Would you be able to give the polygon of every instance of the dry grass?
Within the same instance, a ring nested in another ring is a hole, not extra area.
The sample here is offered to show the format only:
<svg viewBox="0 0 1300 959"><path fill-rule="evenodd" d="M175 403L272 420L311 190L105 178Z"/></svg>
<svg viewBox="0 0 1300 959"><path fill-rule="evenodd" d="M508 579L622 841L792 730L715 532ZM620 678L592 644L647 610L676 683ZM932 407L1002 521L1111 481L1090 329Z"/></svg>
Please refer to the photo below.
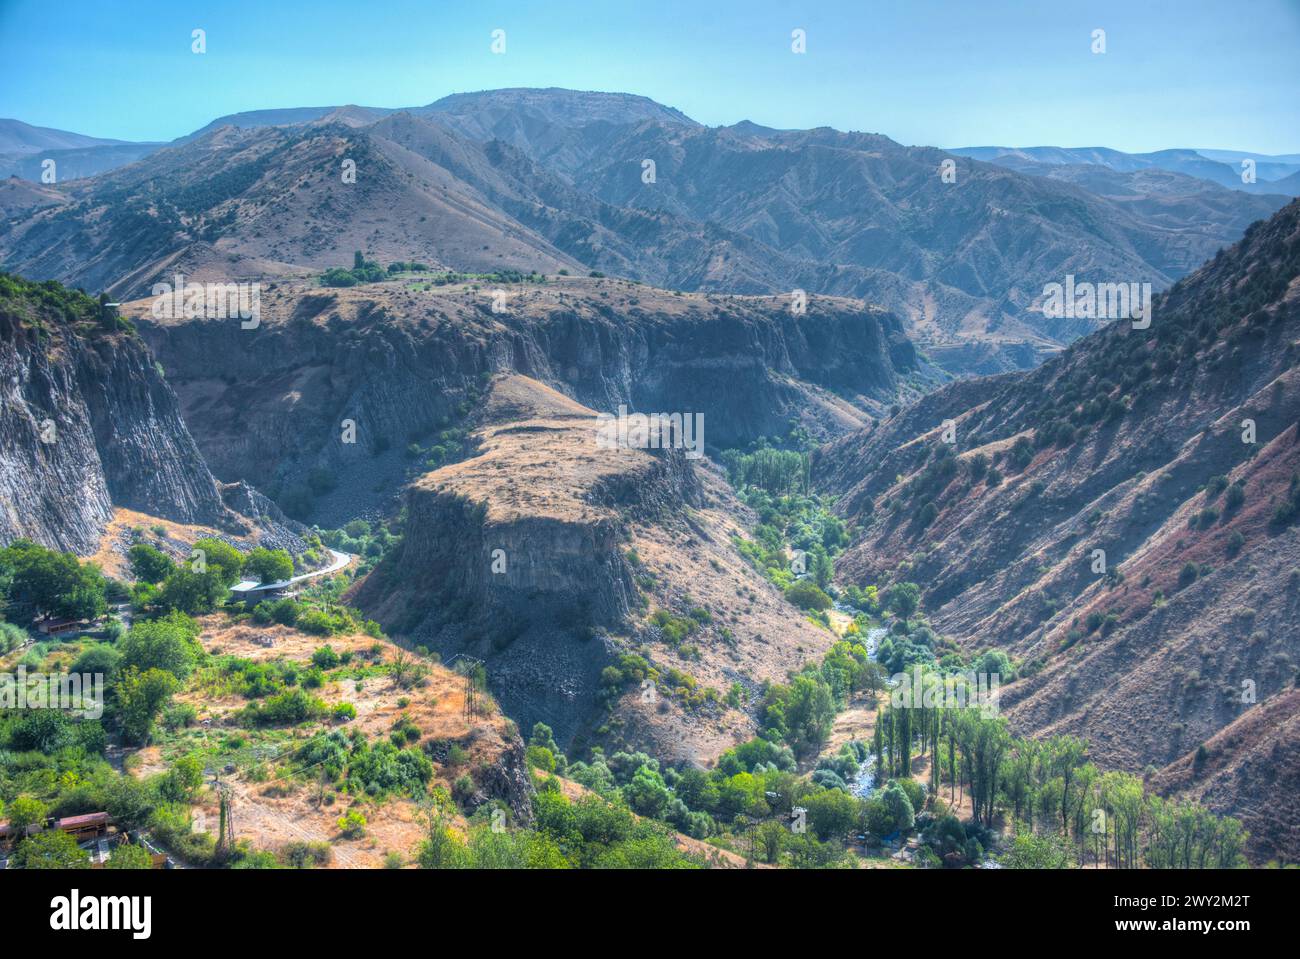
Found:
<svg viewBox="0 0 1300 959"><path fill-rule="evenodd" d="M313 652L327 642L337 653L352 652L356 662L370 662L371 649L379 647L377 662L390 663L398 654L421 660L429 672L412 687L399 686L388 674L366 677L359 685L351 678L335 679L314 692L329 705L347 701L356 707L357 718L340 727L327 721L297 727L255 777L243 769L221 775L233 792L236 837L259 849L279 850L292 841L329 842L334 854L333 867L370 868L381 866L387 852L397 852L408 858L424 834L418 801L404 797L362 801L358 807L368 820L365 835L353 840L341 835L335 823L351 805L350 798L327 788L325 803L318 802L318 784L291 761L291 754L314 733L327 728L360 729L371 740L383 740L401 718L415 725L421 731L417 745L429 739L458 742L467 754L459 765L435 763L434 784L450 789L455 778L480 764L496 762L506 745L506 720L496 709L471 721L464 716L464 678L388 642L360 634L321 638L279 625L264 627L230 623L222 613L201 618L203 648L215 655L233 655L260 662L282 659L307 665ZM249 703L242 696L205 693L198 679L175 699L195 706L204 731L191 742L196 745L225 731L255 740L259 734L229 725L235 714ZM132 774L143 777L166 770L167 744L137 751L127 763ZM208 789L196 810L199 828L215 831L218 817L215 795ZM273 642L268 648L254 640L268 638ZM458 818L451 824L463 830L465 820Z"/></svg>

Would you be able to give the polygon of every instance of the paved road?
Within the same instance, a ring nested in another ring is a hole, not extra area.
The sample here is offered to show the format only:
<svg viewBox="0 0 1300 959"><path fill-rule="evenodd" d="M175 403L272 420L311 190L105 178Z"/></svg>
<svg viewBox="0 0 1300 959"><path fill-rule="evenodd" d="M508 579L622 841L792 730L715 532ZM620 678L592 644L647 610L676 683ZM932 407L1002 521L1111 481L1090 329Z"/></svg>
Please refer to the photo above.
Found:
<svg viewBox="0 0 1300 959"><path fill-rule="evenodd" d="M344 568L354 558L350 555L330 548L329 552L333 555L334 560L330 565L323 569L291 577L287 582L291 584L336 572Z"/></svg>

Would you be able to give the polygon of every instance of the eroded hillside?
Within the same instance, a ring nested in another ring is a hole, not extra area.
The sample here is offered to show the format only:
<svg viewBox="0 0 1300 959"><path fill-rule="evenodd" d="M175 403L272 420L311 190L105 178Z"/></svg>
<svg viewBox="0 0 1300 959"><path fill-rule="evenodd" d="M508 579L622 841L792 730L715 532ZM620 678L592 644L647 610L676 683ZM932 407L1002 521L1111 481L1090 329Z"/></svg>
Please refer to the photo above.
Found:
<svg viewBox="0 0 1300 959"><path fill-rule="evenodd" d="M176 272L216 281L286 276L342 265L357 248L382 260L414 260L458 270L599 271L673 289L753 294L813 293L866 298L894 312L943 368L967 374L1030 366L1098 325L1092 320L1051 319L1041 310L1041 288L1069 273L1102 280L1121 277L1166 286L1286 201L1281 195L1245 195L1190 176L1170 182L1074 183L899 143L885 136L825 129L778 131L747 122L712 129L644 98L557 90L506 90L461 95L404 112L358 108L273 111L228 117L118 170L48 190L7 190L0 230L0 257L24 274L109 290L120 299L138 296Z"/></svg>
<svg viewBox="0 0 1300 959"><path fill-rule="evenodd" d="M150 300L125 306L164 365L207 461L219 477L247 479L277 493L301 486L312 469L328 470L339 492L322 492L311 520L344 522L364 509L381 505L411 477L406 445L414 441L441 443L440 434L461 428L491 374L513 371L551 385L593 409L614 414L621 403L633 409L703 413L705 442L711 450L749 442L761 435L784 436L796 425L825 438L853 429L923 382L922 364L891 314L844 299L812 297L804 314L794 314L788 297L732 297L669 293L618 280L553 276L520 283L494 277L437 285L418 275L344 290L285 282L263 293L259 328L244 330L237 320L152 318ZM345 436L344 421L355 423L354 436Z"/></svg>
<svg viewBox="0 0 1300 959"><path fill-rule="evenodd" d="M531 379L515 375L494 380L482 406L471 457L428 474L406 494L407 523L402 545L355 590L354 600L398 636L439 651L447 662L464 655L485 661L490 687L524 728L545 720L563 744L642 747L669 762L704 763L754 732L756 718L726 700L733 683L755 692L764 680L778 681L831 646L835 635L810 623L746 563L733 544L743 510L707 460L692 460L680 449L607 448L599 443L597 413Z"/></svg>
<svg viewBox="0 0 1300 959"><path fill-rule="evenodd" d="M1002 697L1014 725L1029 732L1083 734L1101 762L1130 769L1171 764L1294 685L1300 638L1296 625L1300 588L1300 536L1294 524L1300 499L1300 371L1300 283L1300 204L1292 204L1157 300L1150 330L1135 330L1126 320L1083 340L1036 371L947 386L878 428L835 441L814 462L815 480L842 495L841 510L859 525L859 537L836 569L843 582L917 581L937 628L968 648L1004 647L1021 660L1024 677ZM1251 748L1296 749L1290 723L1244 726L1265 739ZM1245 791L1220 788L1204 793L1219 808L1246 811ZM1294 857L1294 837L1279 837L1265 826L1256 837L1257 851L1283 848Z"/></svg>

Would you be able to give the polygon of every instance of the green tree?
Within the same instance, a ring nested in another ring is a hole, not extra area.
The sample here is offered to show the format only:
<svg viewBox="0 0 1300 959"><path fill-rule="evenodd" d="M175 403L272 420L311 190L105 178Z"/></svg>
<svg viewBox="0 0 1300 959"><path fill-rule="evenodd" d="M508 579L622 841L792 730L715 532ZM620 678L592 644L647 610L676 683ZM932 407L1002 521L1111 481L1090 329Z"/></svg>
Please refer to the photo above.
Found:
<svg viewBox="0 0 1300 959"><path fill-rule="evenodd" d="M674 797L672 792L666 785L660 772L648 765L642 765L622 790L623 797L633 811L641 815L656 819L663 818Z"/></svg>
<svg viewBox="0 0 1300 959"><path fill-rule="evenodd" d="M159 711L166 705L180 685L172 673L154 667L143 671L133 666L122 670L115 687L120 721L124 733L128 739L140 744L147 742Z"/></svg>
<svg viewBox="0 0 1300 959"><path fill-rule="evenodd" d="M109 869L151 869L153 865L151 856L148 851L139 845L124 843L120 843L113 850L104 868Z"/></svg>
<svg viewBox="0 0 1300 959"><path fill-rule="evenodd" d="M133 573L137 581L155 584L164 580L175 568L175 564L169 556L150 544L146 543L138 543L130 547L128 555Z"/></svg>
<svg viewBox="0 0 1300 959"><path fill-rule="evenodd" d="M57 829L48 829L23 840L18 846L13 859L14 865L29 869L74 869L89 868L88 854L81 850L73 837Z"/></svg>
<svg viewBox="0 0 1300 959"><path fill-rule="evenodd" d="M164 670L183 680L192 672L202 654L202 650L197 641L198 627L191 618L181 612L173 612L159 619L137 623L118 644L122 655L121 668L134 668L141 671L152 669Z"/></svg>
<svg viewBox="0 0 1300 959"><path fill-rule="evenodd" d="M833 563L829 555L822 551L817 551L813 557L812 574L817 586L823 590L827 588L833 579L834 571Z"/></svg>
<svg viewBox="0 0 1300 959"><path fill-rule="evenodd" d="M444 804L434 801L425 811L424 818L427 838L421 842L416 854L416 861L421 869L450 869L467 868L470 864L470 853L465 843L449 826L450 816Z"/></svg>
<svg viewBox="0 0 1300 959"><path fill-rule="evenodd" d="M260 583L280 582L292 577L294 568L292 558L286 550L281 549L271 550L261 547L255 547L243 561L243 571L244 575L254 578Z"/></svg>
<svg viewBox="0 0 1300 959"><path fill-rule="evenodd" d="M554 840L544 834L523 830L495 831L488 827L479 827L470 832L469 853L474 869L564 869L569 865Z"/></svg>
<svg viewBox="0 0 1300 959"><path fill-rule="evenodd" d="M915 821L915 814L913 806L902 786L896 781L891 781L882 792L881 799L895 829L900 832L906 832L912 829Z"/></svg>
<svg viewBox="0 0 1300 959"><path fill-rule="evenodd" d="M799 802L806 810L809 823L820 840L841 839L852 831L857 821L859 813L858 802L850 795L841 789L829 788L802 797Z"/></svg>
<svg viewBox="0 0 1300 959"><path fill-rule="evenodd" d="M771 864L778 863L788 835L787 831L778 821L770 820L762 823L757 829L758 853L764 863Z"/></svg>
<svg viewBox="0 0 1300 959"><path fill-rule="evenodd" d="M9 804L8 811L9 824L15 831L20 833L31 825L43 823L48 814L45 804L33 797L26 795L20 795Z"/></svg>
<svg viewBox="0 0 1300 959"><path fill-rule="evenodd" d="M818 750L823 745L830 733L835 718L835 702L829 687L825 682L806 674L797 675L788 688L788 697L784 706L785 721L788 729L787 738L796 753L804 754Z"/></svg>
<svg viewBox="0 0 1300 959"><path fill-rule="evenodd" d="M226 597L228 587L223 581L223 573L214 569L203 573L195 572L188 563L177 568L166 578L156 596L156 603L164 609L177 611L190 615L197 615L209 612Z"/></svg>
<svg viewBox="0 0 1300 959"><path fill-rule="evenodd" d="M203 764L195 754L189 754L176 760L161 782L159 789L164 798L177 802L191 802L202 784Z"/></svg>
<svg viewBox="0 0 1300 959"><path fill-rule="evenodd" d="M902 619L907 620L916 612L920 604L920 587L914 583L907 582L893 584L886 591L884 597L884 605Z"/></svg>
<svg viewBox="0 0 1300 959"><path fill-rule="evenodd" d="M244 559L242 555L236 548L225 542L210 537L197 540L193 545L189 565L195 572L216 571L222 585L228 588L238 581L243 567Z"/></svg>
<svg viewBox="0 0 1300 959"><path fill-rule="evenodd" d="M833 604L832 600L813 580L805 579L796 582L787 587L784 594L786 599L793 604L805 610L824 610L830 608Z"/></svg>
<svg viewBox="0 0 1300 959"><path fill-rule="evenodd" d="M80 563L75 556L47 549L27 540L18 540L0 552L0 580L9 580L8 594L10 603L32 615L43 613L79 619L93 619L103 615L106 610L105 591L107 585L100 570L92 563Z"/></svg>

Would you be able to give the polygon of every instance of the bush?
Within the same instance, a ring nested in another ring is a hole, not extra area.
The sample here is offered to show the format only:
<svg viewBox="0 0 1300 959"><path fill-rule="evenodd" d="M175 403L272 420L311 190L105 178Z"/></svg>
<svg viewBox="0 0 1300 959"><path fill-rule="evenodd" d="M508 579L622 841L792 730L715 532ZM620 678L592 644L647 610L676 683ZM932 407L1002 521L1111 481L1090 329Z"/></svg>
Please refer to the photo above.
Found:
<svg viewBox="0 0 1300 959"><path fill-rule="evenodd" d="M150 544L138 543L128 549L128 556L133 574L138 581L154 584L161 582L174 570L175 564L170 557Z"/></svg>
<svg viewBox="0 0 1300 959"><path fill-rule="evenodd" d="M331 669L336 667L340 664L340 659L336 651L333 650L331 646L326 645L314 651L311 658L312 663L322 669Z"/></svg>
<svg viewBox="0 0 1300 959"><path fill-rule="evenodd" d="M326 706L324 702L300 689L292 689L268 698L263 704L254 703L244 709L243 714L245 721L253 725L294 725L312 719L317 719L324 715Z"/></svg>
<svg viewBox="0 0 1300 959"><path fill-rule="evenodd" d="M331 635L342 630L346 625L343 620L318 609L309 609L298 614L297 626L300 630L316 635Z"/></svg>
<svg viewBox="0 0 1300 959"><path fill-rule="evenodd" d="M335 722L347 722L356 718L357 712L353 704L346 702L341 702L334 706L331 715Z"/></svg>
<svg viewBox="0 0 1300 959"><path fill-rule="evenodd" d="M279 859L289 868L303 869L329 865L333 859L332 850L328 843L320 841L291 841L280 850ZM361 828L364 829L365 823L363 818Z"/></svg>
<svg viewBox="0 0 1300 959"><path fill-rule="evenodd" d="M1230 512L1238 509L1244 504L1246 499L1244 489L1241 483L1237 482L1228 488L1225 498L1225 510Z"/></svg>
<svg viewBox="0 0 1300 959"><path fill-rule="evenodd" d="M26 630L14 624L6 622L0 622L0 655L10 652L27 642L30 638Z"/></svg>
<svg viewBox="0 0 1300 959"><path fill-rule="evenodd" d="M336 824L342 834L347 838L352 839L359 838L364 835L367 824L366 817L355 808L350 810L337 820Z"/></svg>
<svg viewBox="0 0 1300 959"><path fill-rule="evenodd" d="M800 580L790 585L785 591L785 598L794 605L806 610L827 610L834 604L831 598L811 580Z"/></svg>

